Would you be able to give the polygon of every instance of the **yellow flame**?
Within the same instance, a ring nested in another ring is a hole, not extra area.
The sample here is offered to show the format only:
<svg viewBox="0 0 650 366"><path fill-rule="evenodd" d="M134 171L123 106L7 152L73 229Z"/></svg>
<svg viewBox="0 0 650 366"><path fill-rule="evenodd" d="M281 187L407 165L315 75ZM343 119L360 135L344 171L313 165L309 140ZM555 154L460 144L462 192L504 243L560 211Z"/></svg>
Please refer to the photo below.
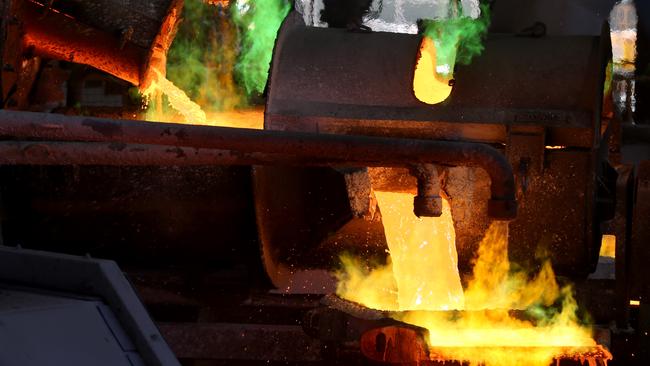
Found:
<svg viewBox="0 0 650 366"><path fill-rule="evenodd" d="M444 209L442 218L417 219L412 212L412 198L409 194L376 192L392 260L392 264L369 271L359 267L359 262L345 257L337 293L342 297L379 310L417 310L395 313L395 319L425 328L429 331L428 343L432 359L465 361L473 365L498 366L513 366L517 365L544 366L551 364L554 358L572 354L571 350L583 347L597 347L589 328L579 324L576 315L578 308L569 286L561 288L558 284L551 266L547 261L534 276L512 270L508 257L508 224L503 222L493 222L480 245L474 264L473 274L464 292L460 284L457 266L452 217L448 203L444 200ZM530 319L510 314L512 309L526 310L531 315ZM465 310L460 312L430 311L444 309Z"/></svg>
<svg viewBox="0 0 650 366"><path fill-rule="evenodd" d="M478 255L474 264L473 275L465 292L466 302L466 309L471 310L496 309L526 309L536 304L547 306L553 304L560 295L561 291L556 281L550 262L545 262L539 272L530 279L526 272L511 272L507 249L508 241L508 226L506 222L493 222L479 246Z"/></svg>
<svg viewBox="0 0 650 366"><path fill-rule="evenodd" d="M434 42L428 37L424 37L420 49L420 57L417 63L414 75L413 86L414 93L418 100L428 104L437 104L447 99L451 92L452 88L449 83L452 78L451 72L446 73L447 77L439 76L445 73L439 73L437 68L451 67L448 65L437 65L436 58L436 50Z"/></svg>
<svg viewBox="0 0 650 366"><path fill-rule="evenodd" d="M591 336L590 329L579 325L576 317L577 305L569 287L559 289L551 265L547 262L538 274L529 280L527 274L511 272L507 254L507 223L495 222L491 226L480 246L478 257L475 263L473 277L465 292L466 311L453 318L441 313L421 312L408 313L400 320L429 329L429 343L431 347L444 349L440 352L446 359L463 360L475 365L482 364L489 366L512 366L524 364L534 366L548 366L555 357L565 354L567 349L598 346ZM547 315L535 323L530 320L520 319L510 314L509 309L533 309L537 306L549 306L561 299L560 311Z"/></svg>
<svg viewBox="0 0 650 366"><path fill-rule="evenodd" d="M392 265L390 263L370 270L366 267L358 259L345 255L341 259L341 263L344 270L336 274L339 280L337 287L337 294L341 297L348 300L362 304L370 308L395 311L399 310L397 295L397 285L393 274Z"/></svg>

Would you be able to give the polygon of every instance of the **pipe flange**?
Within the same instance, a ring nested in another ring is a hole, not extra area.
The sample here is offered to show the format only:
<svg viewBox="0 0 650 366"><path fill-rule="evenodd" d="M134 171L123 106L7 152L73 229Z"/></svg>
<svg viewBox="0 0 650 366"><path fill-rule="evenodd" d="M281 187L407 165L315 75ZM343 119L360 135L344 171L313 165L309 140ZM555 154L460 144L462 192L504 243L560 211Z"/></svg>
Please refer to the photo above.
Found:
<svg viewBox="0 0 650 366"><path fill-rule="evenodd" d="M440 217L442 214L442 198L439 196L418 196L420 195L414 197L414 214L418 217Z"/></svg>

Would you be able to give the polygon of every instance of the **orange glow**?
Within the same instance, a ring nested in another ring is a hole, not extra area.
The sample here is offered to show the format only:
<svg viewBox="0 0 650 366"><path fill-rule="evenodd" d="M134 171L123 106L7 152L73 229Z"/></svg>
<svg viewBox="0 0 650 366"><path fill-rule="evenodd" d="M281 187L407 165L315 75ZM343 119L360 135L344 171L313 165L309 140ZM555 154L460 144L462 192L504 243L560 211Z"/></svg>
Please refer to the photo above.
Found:
<svg viewBox="0 0 650 366"><path fill-rule="evenodd" d="M452 78L452 73L450 69L454 65L437 65L436 60L436 48L434 42L426 36L422 41L420 49L420 57L417 63L414 75L413 88L416 98L421 101L428 104L437 104L447 99L453 88L449 85Z"/></svg>
<svg viewBox="0 0 650 366"><path fill-rule="evenodd" d="M244 128L251 129L263 129L264 123L264 111L262 107L251 108L239 110L221 111L206 112L206 119L203 125L222 127ZM158 113L154 111L149 114L147 120L154 122L173 123L179 123L183 124L188 123L183 115L176 113Z"/></svg>
<svg viewBox="0 0 650 366"><path fill-rule="evenodd" d="M601 243L601 247L599 255L603 257L615 258L616 246L616 236L612 235L602 235Z"/></svg>
<svg viewBox="0 0 650 366"><path fill-rule="evenodd" d="M155 69L156 79L152 81L148 88L142 92L146 100L149 101L153 98L161 99L163 94L167 96L170 105L177 113L164 112L161 108L149 108L147 118L148 121L175 123L184 123L198 125L206 125L224 127L233 127L255 129L263 129L264 119L264 113L262 108L252 108L244 110L215 111L206 113L200 105L189 98L187 94L163 76ZM160 101L156 101L155 105L160 106Z"/></svg>
<svg viewBox="0 0 650 366"><path fill-rule="evenodd" d="M586 349L594 351L607 361L612 356L592 339L590 328L580 325L576 315L578 307L570 287L559 287L549 261L534 276L512 270L508 257L508 223L494 221L480 243L471 279L463 292L458 274L453 224L449 204L444 200L443 217L420 220L412 214L412 196L408 194L376 192L390 252L392 263L368 272L359 267L358 263L346 257L343 263L344 269L338 276L340 281L337 294L342 297L379 310L401 310L392 316L398 320L425 328L429 333L427 341L433 361L448 360L466 361L471 365L500 366L528 365L533 366L549 366L557 357L578 357ZM519 317L512 314L512 309L521 310ZM464 310L459 312L437 311L448 309ZM520 315L529 314L530 319ZM555 310L547 311L552 305Z"/></svg>
<svg viewBox="0 0 650 366"><path fill-rule="evenodd" d="M264 129L264 111L263 107L257 107L244 110L236 110L216 112L207 112L207 124L209 125L223 127L230 127L254 129Z"/></svg>
<svg viewBox="0 0 650 366"><path fill-rule="evenodd" d="M207 121L207 118L205 113L200 106L191 100L186 93L175 85L157 70L154 70L156 76L155 80L152 80L148 88L142 92L146 99L149 99L156 96L161 93L167 96L170 106L176 110L180 114L184 117L186 123L197 125L205 125Z"/></svg>

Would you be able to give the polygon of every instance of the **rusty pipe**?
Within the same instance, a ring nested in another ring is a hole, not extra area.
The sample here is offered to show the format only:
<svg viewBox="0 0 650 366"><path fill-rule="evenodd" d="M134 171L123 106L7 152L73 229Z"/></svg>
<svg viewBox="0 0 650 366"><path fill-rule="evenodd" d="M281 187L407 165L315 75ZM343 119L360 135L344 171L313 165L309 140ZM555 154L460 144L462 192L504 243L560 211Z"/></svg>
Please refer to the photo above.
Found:
<svg viewBox="0 0 650 366"><path fill-rule="evenodd" d="M23 37L23 48L32 55L89 65L136 85L140 84L142 71L148 51L129 42L120 45L120 39L115 36L80 23L75 19L53 9L47 11L43 5L29 1L21 1L16 14L22 23Z"/></svg>
<svg viewBox="0 0 650 366"><path fill-rule="evenodd" d="M129 82L143 90L158 78L157 72L164 75L166 71L167 54L175 36L175 31L180 21L183 0L170 0L169 6L156 35L150 45L144 47L141 42L137 44L130 39L135 29L131 27L122 30L121 36L80 22L72 16L50 8L41 1L23 0L17 4L16 14L22 25L22 46L25 51L37 56L62 60L89 65Z"/></svg>
<svg viewBox="0 0 650 366"><path fill-rule="evenodd" d="M199 166L222 165L265 165L280 161L291 163L293 157L285 155L257 153L242 153L229 150L202 149L174 146L94 142L31 141L0 141L0 165L36 165L43 166L72 165L91 166L95 165L108 166ZM295 160L293 164L300 165L301 161Z"/></svg>
<svg viewBox="0 0 650 366"><path fill-rule="evenodd" d="M278 160L270 159L269 163L277 164L371 166L401 166L410 167L416 164L436 164L478 167L484 169L491 177L491 198L488 203L488 216L497 219L514 219L517 209L513 171L506 157L496 149L488 145L475 143L388 138L362 136L319 134L189 125L155 123L82 117L72 117L60 115L2 110L0 114L0 138L7 140L33 140L120 143L127 144L159 145L200 149L229 150L240 153L257 153L274 155Z"/></svg>
<svg viewBox="0 0 650 366"><path fill-rule="evenodd" d="M440 195L440 180L436 166L432 164L421 164L413 167L410 171L412 176L417 179L417 194L414 198L414 214L418 217L440 217L442 214L442 199Z"/></svg>

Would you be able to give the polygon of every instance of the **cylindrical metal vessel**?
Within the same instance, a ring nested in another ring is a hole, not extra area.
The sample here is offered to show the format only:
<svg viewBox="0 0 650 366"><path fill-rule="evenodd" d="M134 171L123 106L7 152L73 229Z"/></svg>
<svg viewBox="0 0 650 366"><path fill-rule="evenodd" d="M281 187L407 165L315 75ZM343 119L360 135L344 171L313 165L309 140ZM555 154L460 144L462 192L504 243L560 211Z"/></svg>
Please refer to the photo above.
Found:
<svg viewBox="0 0 650 366"><path fill-rule="evenodd" d="M418 137L449 140L458 139L494 143L506 143L508 125L540 125L548 129L548 144L590 148L600 120L599 104L602 98L603 56L599 37L584 36L535 38L490 34L484 42L485 51L468 66L456 65L454 89L449 98L441 104L433 106L420 102L413 93L413 78L422 36L390 33L356 33L338 29L293 26L284 26L277 43L271 73L265 123L267 129L289 129L344 133L400 134Z"/></svg>
<svg viewBox="0 0 650 366"><path fill-rule="evenodd" d="M131 1L99 0L85 1L69 0L52 2L40 1L16 0L12 6L12 13L20 29L9 34L20 37L21 50L13 50L36 56L73 62L88 65L144 88L156 76L154 68L164 74L166 69L166 55L174 36L183 4L183 0Z"/></svg>
<svg viewBox="0 0 650 366"><path fill-rule="evenodd" d="M595 149L601 137L601 108L606 60L609 53L607 41L598 37L584 36L534 38L491 34L484 41L485 50L469 66L457 65L453 90L448 99L436 106L419 102L413 91L413 78L422 36L390 33L357 33L344 30L306 27L295 17L290 16L281 30L276 46L269 84L265 129L483 142L501 148L518 175L520 211L516 220L510 223L509 251L511 259L525 265L535 265L540 246L546 249L558 273L581 277L592 270L600 236L595 217ZM333 269L341 251L353 251L370 257L381 254L386 247L382 225L378 221L356 217L350 199L350 177L348 173L326 169L283 169L259 167L254 170L258 225L268 272L273 279L279 267L286 269L273 280L280 287L299 291L310 286L302 271ZM476 249L490 222L484 208L477 204L487 197L487 178L481 169L445 166L447 178L443 188L450 198L454 218L460 271L469 274ZM405 173L370 171L373 189L407 191L414 189L416 181Z"/></svg>

